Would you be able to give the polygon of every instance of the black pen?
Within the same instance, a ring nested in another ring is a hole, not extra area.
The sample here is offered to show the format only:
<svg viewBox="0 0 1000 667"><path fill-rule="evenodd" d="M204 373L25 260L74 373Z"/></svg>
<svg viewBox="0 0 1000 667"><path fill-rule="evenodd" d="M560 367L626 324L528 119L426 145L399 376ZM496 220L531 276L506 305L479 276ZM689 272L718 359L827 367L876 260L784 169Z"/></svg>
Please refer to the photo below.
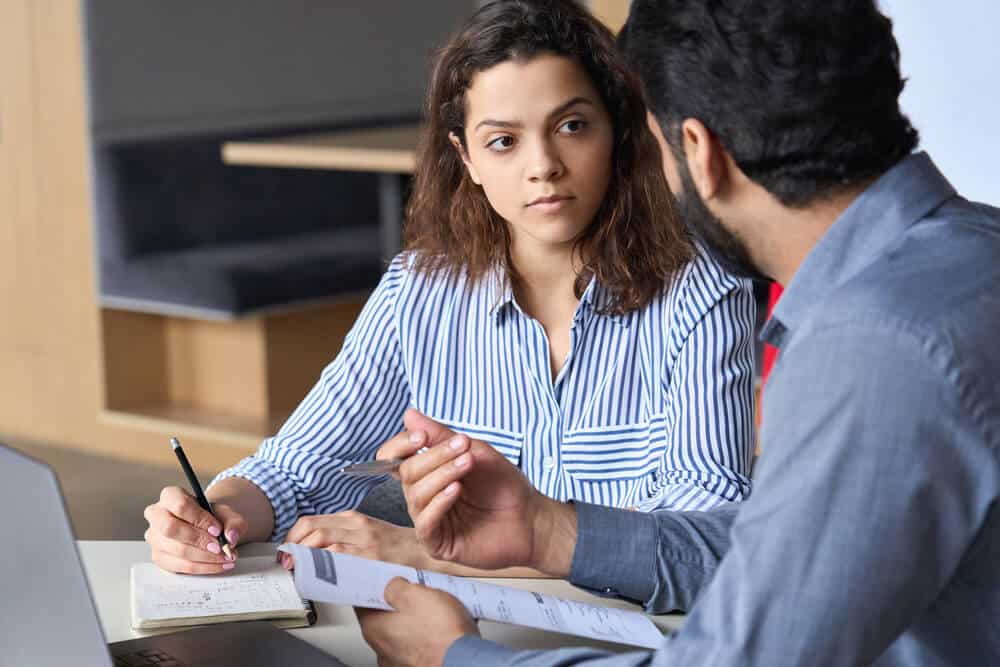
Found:
<svg viewBox="0 0 1000 667"><path fill-rule="evenodd" d="M170 441L174 451L188 480L194 494L200 506L207 511L214 517L216 516L208 500L205 495L199 482L177 438L173 437ZM222 530L218 536L218 540L222 550L230 561L234 559L232 549Z"/></svg>

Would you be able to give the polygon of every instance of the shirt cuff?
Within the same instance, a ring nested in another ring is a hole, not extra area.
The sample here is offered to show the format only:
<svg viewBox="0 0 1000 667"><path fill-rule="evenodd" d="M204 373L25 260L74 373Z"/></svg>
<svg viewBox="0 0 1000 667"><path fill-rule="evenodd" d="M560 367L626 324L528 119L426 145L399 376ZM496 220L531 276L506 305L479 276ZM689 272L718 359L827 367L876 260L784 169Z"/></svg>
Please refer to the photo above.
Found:
<svg viewBox="0 0 1000 667"><path fill-rule="evenodd" d="M270 503L274 514L274 529L270 541L281 540L298 518L299 510L294 486L285 475L268 462L251 455L234 466L219 473L210 483L209 488L223 479L234 477L246 479L261 489Z"/></svg>
<svg viewBox="0 0 1000 667"><path fill-rule="evenodd" d="M576 502L577 518L577 539L568 580L573 584L603 596L617 597L644 604L653 598L656 586L657 524L654 516L640 512Z"/></svg>
<svg viewBox="0 0 1000 667"><path fill-rule="evenodd" d="M494 665L507 665L517 652L513 650L472 635L466 635L455 641L449 648L445 656L443 667L467 667L472 664L478 667L490 667Z"/></svg>

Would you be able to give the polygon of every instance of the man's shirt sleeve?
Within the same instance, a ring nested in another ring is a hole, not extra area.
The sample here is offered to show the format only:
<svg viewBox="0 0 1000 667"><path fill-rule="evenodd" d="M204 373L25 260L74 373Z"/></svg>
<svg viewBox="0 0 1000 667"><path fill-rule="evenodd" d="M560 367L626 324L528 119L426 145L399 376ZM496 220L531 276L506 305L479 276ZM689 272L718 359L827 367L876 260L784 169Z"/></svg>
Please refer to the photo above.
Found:
<svg viewBox="0 0 1000 667"><path fill-rule="evenodd" d="M729 528L738 508L737 504L728 504L706 512L682 512L660 511L648 514L577 502L577 541L569 577L570 582L597 595L622 598L640 604L651 614L688 610L705 586L711 581L719 562L727 549Z"/></svg>

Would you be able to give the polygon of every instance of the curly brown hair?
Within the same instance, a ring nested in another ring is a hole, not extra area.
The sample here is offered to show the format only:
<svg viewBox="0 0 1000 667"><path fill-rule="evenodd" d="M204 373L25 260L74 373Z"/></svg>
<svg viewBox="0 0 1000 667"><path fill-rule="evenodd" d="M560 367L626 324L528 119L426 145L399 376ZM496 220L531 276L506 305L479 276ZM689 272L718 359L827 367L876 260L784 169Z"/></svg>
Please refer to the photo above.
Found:
<svg viewBox="0 0 1000 667"><path fill-rule="evenodd" d="M425 108L427 127L418 152L418 166L406 216L405 247L416 271L453 277L461 273L474 285L498 266L516 281L517 273L510 258L510 233L506 222L495 212L482 189L471 180L457 150L448 139L453 132L465 148L465 95L475 74L510 60L526 62L543 53L570 57L587 71L612 119L614 138L612 174L605 198L594 219L574 243L583 249L584 267L575 281L577 298L594 275L610 296L604 311L620 314L644 307L663 290L693 254L691 241L675 210L675 206L663 174L659 148L648 127L641 83L627 68L616 50L613 34L573 0L497 0L478 10L436 57Z"/></svg>

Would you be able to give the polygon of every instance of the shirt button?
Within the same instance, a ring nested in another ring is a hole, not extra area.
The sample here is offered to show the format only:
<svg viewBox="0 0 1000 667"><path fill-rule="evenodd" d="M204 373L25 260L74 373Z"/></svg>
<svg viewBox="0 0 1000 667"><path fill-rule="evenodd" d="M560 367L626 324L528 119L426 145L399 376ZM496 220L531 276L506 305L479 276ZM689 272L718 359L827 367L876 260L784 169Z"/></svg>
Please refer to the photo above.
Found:
<svg viewBox="0 0 1000 667"><path fill-rule="evenodd" d="M550 470L555 468L555 461L551 456L546 456L543 460L544 467Z"/></svg>

